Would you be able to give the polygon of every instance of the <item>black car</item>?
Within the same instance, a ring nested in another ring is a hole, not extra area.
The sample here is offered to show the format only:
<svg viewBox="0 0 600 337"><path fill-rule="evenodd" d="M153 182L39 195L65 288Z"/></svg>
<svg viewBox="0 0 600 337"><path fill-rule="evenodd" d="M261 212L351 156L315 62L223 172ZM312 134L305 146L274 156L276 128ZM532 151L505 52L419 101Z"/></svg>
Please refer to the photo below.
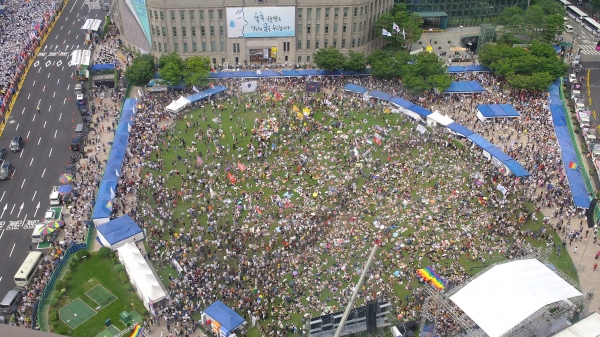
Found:
<svg viewBox="0 0 600 337"><path fill-rule="evenodd" d="M67 165L65 168L65 174L69 174L70 175L75 176L77 171L74 165Z"/></svg>
<svg viewBox="0 0 600 337"><path fill-rule="evenodd" d="M81 116L85 116L89 115L89 111L85 105L83 106L78 106L78 109L81 115Z"/></svg>
<svg viewBox="0 0 600 337"><path fill-rule="evenodd" d="M2 147L0 147L0 160L4 160L6 156L7 152L6 148Z"/></svg>
<svg viewBox="0 0 600 337"><path fill-rule="evenodd" d="M8 163L4 162L0 168L0 180L6 180L12 178L13 175L15 170L14 167L11 163Z"/></svg>
<svg viewBox="0 0 600 337"><path fill-rule="evenodd" d="M78 136L74 136L72 139L71 143L70 148L72 151L80 151L81 149L82 137Z"/></svg>
<svg viewBox="0 0 600 337"><path fill-rule="evenodd" d="M21 136L15 136L12 140L9 147L12 152L17 152L22 150L24 142Z"/></svg>

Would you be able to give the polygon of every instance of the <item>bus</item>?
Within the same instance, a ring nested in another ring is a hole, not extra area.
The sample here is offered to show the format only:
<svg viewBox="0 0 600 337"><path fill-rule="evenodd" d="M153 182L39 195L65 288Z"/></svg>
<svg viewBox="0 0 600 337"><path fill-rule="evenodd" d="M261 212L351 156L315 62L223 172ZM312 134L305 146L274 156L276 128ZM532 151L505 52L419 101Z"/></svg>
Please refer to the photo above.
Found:
<svg viewBox="0 0 600 337"><path fill-rule="evenodd" d="M575 6L568 6L566 9L568 15L579 23L581 23L583 19L588 17L587 14L586 14Z"/></svg>
<svg viewBox="0 0 600 337"><path fill-rule="evenodd" d="M35 251L31 251L15 275L14 279L16 286L23 287L27 286L31 281L38 270L38 267L41 262L43 258L43 253Z"/></svg>
<svg viewBox="0 0 600 337"><path fill-rule="evenodd" d="M572 5L569 1L565 0L558 0L565 8Z"/></svg>
<svg viewBox="0 0 600 337"><path fill-rule="evenodd" d="M586 30L590 31L590 32L596 36L600 36L600 24L595 20L591 18L587 17L582 20L582 24Z"/></svg>

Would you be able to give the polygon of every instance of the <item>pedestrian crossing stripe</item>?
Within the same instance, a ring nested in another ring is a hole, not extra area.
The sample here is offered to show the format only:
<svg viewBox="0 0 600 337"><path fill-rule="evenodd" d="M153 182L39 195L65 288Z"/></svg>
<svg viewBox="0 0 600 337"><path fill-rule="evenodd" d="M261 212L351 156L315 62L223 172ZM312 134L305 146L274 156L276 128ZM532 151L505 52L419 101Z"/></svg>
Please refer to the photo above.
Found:
<svg viewBox="0 0 600 337"><path fill-rule="evenodd" d="M596 49L596 45L581 45L579 46L580 50L580 53L584 55L600 55L600 51L597 51Z"/></svg>

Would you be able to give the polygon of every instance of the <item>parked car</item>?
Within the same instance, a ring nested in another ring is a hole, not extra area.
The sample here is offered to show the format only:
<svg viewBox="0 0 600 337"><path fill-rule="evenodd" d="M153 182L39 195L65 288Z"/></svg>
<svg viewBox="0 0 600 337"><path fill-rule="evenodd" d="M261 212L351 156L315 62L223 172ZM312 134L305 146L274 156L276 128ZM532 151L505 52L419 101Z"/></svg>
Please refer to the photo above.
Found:
<svg viewBox="0 0 600 337"><path fill-rule="evenodd" d="M577 78L576 74L571 73L568 77L569 83L575 83L577 82Z"/></svg>
<svg viewBox="0 0 600 337"><path fill-rule="evenodd" d="M1 165L0 170L0 180L6 180L12 178L15 170L13 165L10 163L5 162Z"/></svg>
<svg viewBox="0 0 600 337"><path fill-rule="evenodd" d="M78 108L79 111L81 116L85 116L89 115L89 109L88 111L87 106L83 105L79 105Z"/></svg>

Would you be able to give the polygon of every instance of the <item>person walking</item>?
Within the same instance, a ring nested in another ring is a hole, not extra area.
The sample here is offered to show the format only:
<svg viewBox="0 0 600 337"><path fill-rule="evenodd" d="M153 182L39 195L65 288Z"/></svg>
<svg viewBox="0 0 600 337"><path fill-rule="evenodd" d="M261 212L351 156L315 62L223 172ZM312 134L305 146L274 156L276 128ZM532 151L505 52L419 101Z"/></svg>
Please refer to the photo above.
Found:
<svg viewBox="0 0 600 337"><path fill-rule="evenodd" d="M37 111L38 115L40 112L40 108L41 107L37 106Z"/></svg>
<svg viewBox="0 0 600 337"><path fill-rule="evenodd" d="M598 263L595 263L593 267L593 271L595 271L597 269L598 265Z"/></svg>
<svg viewBox="0 0 600 337"><path fill-rule="evenodd" d="M573 251L573 252L575 255L578 249L578 247L575 247Z"/></svg>

